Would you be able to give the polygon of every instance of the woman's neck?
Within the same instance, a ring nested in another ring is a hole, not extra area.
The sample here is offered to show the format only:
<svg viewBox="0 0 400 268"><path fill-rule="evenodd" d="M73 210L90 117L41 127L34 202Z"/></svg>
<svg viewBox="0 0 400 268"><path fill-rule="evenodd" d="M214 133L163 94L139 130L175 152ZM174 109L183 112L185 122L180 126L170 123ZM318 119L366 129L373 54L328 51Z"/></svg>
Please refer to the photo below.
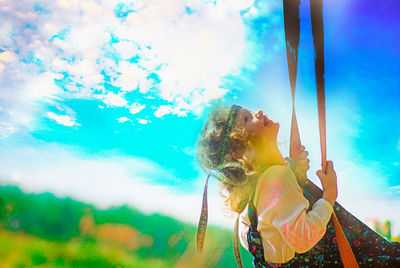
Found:
<svg viewBox="0 0 400 268"><path fill-rule="evenodd" d="M254 161L256 166L261 167L263 167L275 165L286 165L286 162L283 157L276 143L272 143L268 144L264 144L260 149L256 151L255 159Z"/></svg>

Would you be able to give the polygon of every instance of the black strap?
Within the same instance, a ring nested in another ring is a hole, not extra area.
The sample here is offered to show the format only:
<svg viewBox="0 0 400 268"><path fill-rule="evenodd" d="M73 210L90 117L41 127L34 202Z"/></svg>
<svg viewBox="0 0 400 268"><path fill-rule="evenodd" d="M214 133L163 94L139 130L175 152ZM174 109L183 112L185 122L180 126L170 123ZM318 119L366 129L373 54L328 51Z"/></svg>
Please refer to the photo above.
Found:
<svg viewBox="0 0 400 268"><path fill-rule="evenodd" d="M323 5L322 0L310 0L310 6L311 20L313 40L315 56L315 71L317 94L318 103L319 125L320 137L321 157L322 169L325 173L326 165L326 127L325 104L325 98L324 55L324 40L323 17Z"/></svg>
<svg viewBox="0 0 400 268"><path fill-rule="evenodd" d="M264 255L264 251L261 236L257 229L258 224L257 213L256 209L254 205L254 192L248 204L248 217L251 223L249 229L247 236L248 248L249 252L252 254L255 259L256 263L265 263Z"/></svg>
<svg viewBox="0 0 400 268"><path fill-rule="evenodd" d="M286 43L286 47L288 67L290 82L292 97L292 112L291 133L290 137L291 141L290 146L290 155L292 158L294 153L298 151L301 144L294 104L297 73L298 54L298 50L300 35L300 25L299 10L300 0L283 0L284 18L285 37Z"/></svg>

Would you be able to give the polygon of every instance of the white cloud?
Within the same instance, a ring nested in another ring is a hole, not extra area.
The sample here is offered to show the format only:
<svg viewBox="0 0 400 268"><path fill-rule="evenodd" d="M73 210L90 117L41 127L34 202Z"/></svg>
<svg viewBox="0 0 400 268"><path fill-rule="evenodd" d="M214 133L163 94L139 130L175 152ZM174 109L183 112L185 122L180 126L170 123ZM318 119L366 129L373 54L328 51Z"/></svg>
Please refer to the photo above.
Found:
<svg viewBox="0 0 400 268"><path fill-rule="evenodd" d="M145 108L145 105L144 104L134 103L133 104L129 106L129 112L132 114L136 114L138 113Z"/></svg>
<svg viewBox="0 0 400 268"><path fill-rule="evenodd" d="M128 121L131 122L132 120L126 117L121 117L116 120L120 123L123 123Z"/></svg>
<svg viewBox="0 0 400 268"><path fill-rule="evenodd" d="M103 96L103 100L106 105L117 107L125 107L127 104L127 102L121 94L116 94L112 92L110 92Z"/></svg>
<svg viewBox="0 0 400 268"><path fill-rule="evenodd" d="M15 53L8 51L4 51L6 52L1 52L0 55L0 62L13 62L17 60L17 55Z"/></svg>
<svg viewBox="0 0 400 268"><path fill-rule="evenodd" d="M35 126L35 111L46 108L41 101L54 100L54 94L46 91L57 87L54 83L54 78L61 80L62 88L56 91L57 100L61 101L65 98L102 99L107 106L131 108L131 100L123 98L125 92L138 91L140 98L152 99L157 98L167 101L172 108L162 112L183 116L191 112L198 114L202 112L204 105L215 99L223 97L228 90L222 86L223 78L230 74L240 74L240 68L252 66L258 59L252 52L256 43L246 40L246 29L239 11L250 7L254 1L235 1L219 0L214 6L206 1L184 0L163 1L151 0L136 2L132 7L136 10L123 18L115 16L116 2L108 0L71 0L47 1L35 3L31 1L17 1L3 0L0 12L0 47L3 51L0 55L0 86L6 93L0 96L0 104L8 102L10 107L16 108L21 118L25 117L30 119L16 122L10 117L1 119L17 129ZM25 91L32 93L24 84L35 85L37 98L29 100ZM104 85L104 73L107 77L109 83L115 87L111 93ZM47 11L42 13L36 10L38 6ZM188 6L193 13L185 11ZM10 97L17 92L16 97Z"/></svg>
<svg viewBox="0 0 400 268"><path fill-rule="evenodd" d="M161 105L154 113L155 116L160 118L167 114L171 113L172 109L171 105Z"/></svg>
<svg viewBox="0 0 400 268"><path fill-rule="evenodd" d="M48 72L44 72L38 75L32 75L26 66L21 69L16 67L6 68L3 73L0 73L0 85L1 89L0 102L3 111L0 115L0 120L2 121L2 125L7 127L0 127L0 136L7 136L18 131L28 130L32 129L37 115L41 116L41 106L53 103L59 98L57 96L60 90L55 84L54 79L60 78L56 75Z"/></svg>
<svg viewBox="0 0 400 268"><path fill-rule="evenodd" d="M221 87L221 78L234 71L243 64L243 53L246 47L245 29L239 14L236 10L232 10L226 2L222 1L213 6L199 4L191 6L196 11L196 15L181 15L179 20L172 20L167 16L161 16L166 4L159 5L159 9L143 10L144 14L154 12L152 16L157 19L144 22L143 27L135 29L139 36L143 36L153 49L145 52L144 59L148 58L151 62L157 59L163 63L158 73L161 80L159 86L161 98L171 102L174 107L181 107L169 111L176 114L181 111L191 111L195 108L214 99L222 97L227 91ZM180 13L172 15L176 16Z"/></svg>
<svg viewBox="0 0 400 268"><path fill-rule="evenodd" d="M138 123L143 124L148 124L150 121L146 119L142 119L138 118L137 121L138 119Z"/></svg>
<svg viewBox="0 0 400 268"><path fill-rule="evenodd" d="M115 47L115 48L121 56L122 58L126 60L136 56L140 53L140 51L138 47L138 45L131 41L123 40L113 46Z"/></svg>
<svg viewBox="0 0 400 268"><path fill-rule="evenodd" d="M62 125L67 126L72 126L79 125L81 124L76 123L76 119L69 117L71 116L65 115L58 115L52 112L48 112L47 114L48 118L52 119L53 120Z"/></svg>
<svg viewBox="0 0 400 268"><path fill-rule="evenodd" d="M103 54L101 48L110 38L110 34L105 30L106 20L113 19L112 6L106 4L102 6L93 1L49 1L38 3L30 1L21 1L17 2L4 0L0 12L0 50L7 50L1 54L0 67L0 83L3 93L0 97L0 103L9 111L13 111L14 116L0 116L3 123L21 130L34 128L37 117L41 118L46 106L67 97L84 98L92 98L92 90L98 90L103 78L101 74L101 66L97 63ZM63 91L54 83L54 79L62 79L66 72L68 76L68 80ZM48 11L39 15L34 9L34 5L41 6ZM7 131L3 127L1 135L7 135ZM99 16L104 8L104 16ZM58 35L64 31L66 36Z"/></svg>
<svg viewBox="0 0 400 268"><path fill-rule="evenodd" d="M136 64L125 62L121 62L118 67L117 70L119 74L115 78L114 86L121 87L121 90L126 91L132 91L138 88L142 88L140 89L147 91L149 86L150 86L150 82L147 80L148 72Z"/></svg>

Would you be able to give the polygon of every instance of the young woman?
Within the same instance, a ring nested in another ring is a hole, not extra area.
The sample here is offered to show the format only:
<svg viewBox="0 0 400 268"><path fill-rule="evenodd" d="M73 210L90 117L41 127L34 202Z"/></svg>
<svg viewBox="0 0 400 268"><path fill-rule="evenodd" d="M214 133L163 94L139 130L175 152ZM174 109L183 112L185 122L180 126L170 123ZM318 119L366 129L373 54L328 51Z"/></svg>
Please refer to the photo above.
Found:
<svg viewBox="0 0 400 268"><path fill-rule="evenodd" d="M335 211L349 226L344 229L352 247L357 248L363 243L357 240L350 240L361 236L372 239L387 248L386 257L379 253L362 252L368 250L366 241L361 250L353 249L360 265L396 263L400 265L400 248L398 244L394 246L387 241L381 241L379 236L334 202L337 197L336 176L332 161L328 161L326 174L319 170L317 174L321 181L323 189L322 194L307 184L305 173L309 167L308 153L302 148L294 159L294 165L284 159L278 148L277 139L280 124L273 121L260 111L255 113L236 105L230 107L217 107L211 112L207 123L202 131L198 144L198 158L201 165L222 182L221 187L225 190L226 204L231 210L240 213L239 230L241 243L254 257L254 267L294 266L342 266L330 217L335 206ZM207 210L206 189L198 232L198 245L201 249L204 238ZM235 256L239 261L237 246L234 240Z"/></svg>

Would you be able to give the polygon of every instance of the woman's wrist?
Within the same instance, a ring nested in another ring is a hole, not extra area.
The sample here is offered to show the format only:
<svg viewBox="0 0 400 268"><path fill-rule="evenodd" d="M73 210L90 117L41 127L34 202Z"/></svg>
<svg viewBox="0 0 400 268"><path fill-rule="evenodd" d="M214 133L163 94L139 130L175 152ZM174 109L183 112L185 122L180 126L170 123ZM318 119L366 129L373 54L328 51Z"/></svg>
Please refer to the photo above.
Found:
<svg viewBox="0 0 400 268"><path fill-rule="evenodd" d="M324 190L323 195L323 199L327 200L332 206L333 206L337 198L337 190L336 192L332 191L328 191Z"/></svg>

